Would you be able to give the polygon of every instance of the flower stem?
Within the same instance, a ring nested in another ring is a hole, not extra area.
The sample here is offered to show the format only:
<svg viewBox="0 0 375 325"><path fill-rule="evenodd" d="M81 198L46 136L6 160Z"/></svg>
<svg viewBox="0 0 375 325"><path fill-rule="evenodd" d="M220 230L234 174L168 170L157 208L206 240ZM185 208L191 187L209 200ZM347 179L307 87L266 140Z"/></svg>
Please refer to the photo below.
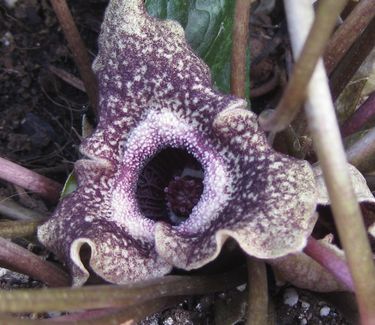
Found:
<svg viewBox="0 0 375 325"><path fill-rule="evenodd" d="M346 152L348 161L355 166L360 170L364 172L368 172L375 171L375 127L371 128L365 135L352 145Z"/></svg>
<svg viewBox="0 0 375 325"><path fill-rule="evenodd" d="M330 199L335 221L346 256L353 280L361 317L362 324L367 325L375 323L375 278L375 269L372 254L363 220L350 179L349 172L331 97L329 91L328 82L322 60L320 60L315 70L308 88L308 97L305 109L316 152L321 164ZM291 36L292 45L294 53L298 53L302 47L312 22L314 13L310 0L284 0L287 15L289 32Z"/></svg>
<svg viewBox="0 0 375 325"><path fill-rule="evenodd" d="M247 75L246 70L246 63L249 35L249 23L251 3L255 0L236 0L234 25L233 34L232 56L231 69L231 93L236 96L243 98L246 96L246 81Z"/></svg>
<svg viewBox="0 0 375 325"><path fill-rule="evenodd" d="M18 220L24 220L22 221L30 220L34 220L38 218L42 218L42 215L34 210L28 209L15 202L9 197L1 196L0 194L0 214L8 218Z"/></svg>
<svg viewBox="0 0 375 325"><path fill-rule="evenodd" d="M237 0L235 11L235 24L233 34L232 61L231 70L231 91L233 95L243 98L246 96L246 80L247 76L246 65L246 54L248 47L249 29L250 11L252 0ZM267 323L267 315L268 295L265 262L248 257L248 286L249 290L248 311L248 324L258 324L262 325Z"/></svg>
<svg viewBox="0 0 375 325"><path fill-rule="evenodd" d="M266 267L264 261L250 257L249 256L247 260L248 270L248 289L249 293L248 302L247 324L249 325L253 324L264 325L268 324L268 287L267 280Z"/></svg>
<svg viewBox="0 0 375 325"><path fill-rule="evenodd" d="M50 286L67 286L70 282L69 278L66 273L59 268L52 264L43 260L39 257L27 250L5 239L0 237L0 262L1 266L15 271L21 273L26 274L33 278L41 281ZM33 294L31 293L29 297L31 305L33 302Z"/></svg>
<svg viewBox="0 0 375 325"><path fill-rule="evenodd" d="M91 286L79 288L67 288L43 290L18 290L10 292L0 292L0 312L40 312L54 310L66 311L84 309L109 308L132 306L138 303L162 297L201 294L223 291L246 282L246 271L242 268L234 271L223 274L211 276L169 276L158 279L125 285L111 285Z"/></svg>
<svg viewBox="0 0 375 325"><path fill-rule="evenodd" d="M342 126L341 129L342 136L345 137L355 133L359 131L370 121L375 119L375 92L373 92L367 99L345 122Z"/></svg>
<svg viewBox="0 0 375 325"><path fill-rule="evenodd" d="M175 305L180 301L182 301L182 298L170 297L166 297L145 302L133 307L124 309L106 309L77 313L55 318L38 320L24 319L6 316L0 316L1 324L12 325L30 325L47 324L51 325L60 324L89 325L97 325L120 324L128 325L132 324L136 324L140 321L145 319L146 317L164 309Z"/></svg>
<svg viewBox="0 0 375 325"><path fill-rule="evenodd" d="M60 184L48 178L3 158L0 157L0 178L26 189L38 194L43 197L53 202L57 202L59 198L59 194L62 187Z"/></svg>
<svg viewBox="0 0 375 325"><path fill-rule="evenodd" d="M273 114L260 115L259 121L263 129L267 131L277 132L286 128L296 116L306 96L306 90L319 58L323 53L333 30L338 16L344 8L348 0L325 0L320 2L315 19L302 50L295 53L298 58L293 68L293 72L281 99Z"/></svg>
<svg viewBox="0 0 375 325"><path fill-rule="evenodd" d="M304 248L304 252L325 268L350 290L354 292L354 287L350 272L346 263L345 260L339 257L326 247L318 242L317 240L312 237L309 237L306 247Z"/></svg>
<svg viewBox="0 0 375 325"><path fill-rule="evenodd" d="M41 221L42 220L31 220L27 221L11 221L1 222L0 225L0 237L13 239L11 238L26 237L31 236L35 234L38 226L40 225Z"/></svg>
<svg viewBox="0 0 375 325"><path fill-rule="evenodd" d="M91 68L91 61L87 50L81 38L70 11L66 2L66 0L51 0L52 6L58 19L68 43L69 47L72 52L74 60L80 73L87 94L89 98L90 103L96 113L97 108L98 94L97 83L96 78Z"/></svg>
<svg viewBox="0 0 375 325"><path fill-rule="evenodd" d="M330 75L335 68L355 41L363 32L369 23L375 16L375 1L371 0L360 0L353 10L333 35L327 47L324 57L325 66L328 74Z"/></svg>
<svg viewBox="0 0 375 325"><path fill-rule="evenodd" d="M368 25L362 34L360 34L354 43L346 53L342 60L338 64L334 71L330 75L330 86L332 95L334 102L339 96L345 87L350 81L359 68L374 48L375 38L375 18L373 18Z"/></svg>

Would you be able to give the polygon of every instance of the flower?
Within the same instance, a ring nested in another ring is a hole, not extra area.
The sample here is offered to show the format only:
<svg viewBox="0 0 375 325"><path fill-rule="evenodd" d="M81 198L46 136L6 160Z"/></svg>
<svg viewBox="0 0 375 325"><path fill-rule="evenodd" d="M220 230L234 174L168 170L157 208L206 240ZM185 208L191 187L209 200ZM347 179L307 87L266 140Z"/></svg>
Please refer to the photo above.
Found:
<svg viewBox="0 0 375 325"><path fill-rule="evenodd" d="M246 102L235 97L221 94L212 88L209 69L192 51L186 43L183 29L176 22L158 20L147 15L142 0L111 0L106 12L99 41L99 52L93 66L99 80L100 94L100 120L94 133L81 144L80 151L86 157L75 164L75 172L78 179L78 189L62 200L51 218L38 229L38 236L41 242L67 264L73 276L73 285L82 285L92 271L109 282L122 283L158 277L170 272L173 266L187 270L198 268L215 259L227 238L234 238L246 253L261 258L274 258L302 250L316 220L314 214L317 197L314 175L308 163L290 158L276 152L268 145L265 136L258 126L256 116L246 108ZM89 262L84 261L82 250L90 248Z"/></svg>

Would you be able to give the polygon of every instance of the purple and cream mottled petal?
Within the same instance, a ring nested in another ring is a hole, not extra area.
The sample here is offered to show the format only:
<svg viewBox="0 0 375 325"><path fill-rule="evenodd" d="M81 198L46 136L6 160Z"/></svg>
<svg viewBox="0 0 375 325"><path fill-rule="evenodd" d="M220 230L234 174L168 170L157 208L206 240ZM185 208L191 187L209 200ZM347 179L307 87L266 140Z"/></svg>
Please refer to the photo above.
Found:
<svg viewBox="0 0 375 325"><path fill-rule="evenodd" d="M86 281L89 274L85 266L82 262L80 254L82 245L88 245L90 248L90 259L89 264L92 271L103 279L109 282L119 284L123 284L160 277L171 271L172 266L158 256L153 248L153 244L149 244L136 240L131 236L122 228L109 221L99 220L90 224L90 227L73 241L70 247L70 257L73 265L71 266L74 286L82 286Z"/></svg>
<svg viewBox="0 0 375 325"><path fill-rule="evenodd" d="M207 218L205 214L196 207L186 223L174 226L164 223L157 223L155 232L156 248L159 254L175 266L186 269L197 268L216 258L223 244L228 237L233 237L247 254L261 258L274 258L302 250L306 243L306 239L312 231L316 221L315 211L317 194L313 172L308 163L295 160L274 152L268 145L264 135L259 129L253 113L240 109L230 109L220 114L214 122L215 133L222 141L222 147L217 150L221 153L222 167L227 173L221 193L225 193L227 197L224 204L216 205L218 209ZM207 182L205 191L211 191L217 184ZM217 170L206 167L204 173L215 174Z"/></svg>
<svg viewBox="0 0 375 325"><path fill-rule="evenodd" d="M85 264L80 258L80 250L83 246L91 248L90 268L107 281L121 283L160 276L168 272L172 265L187 269L197 268L215 259L227 237L234 237L246 253L262 258L272 258L302 250L315 222L314 212L317 196L313 172L307 163L288 158L275 152L268 146L265 136L259 128L254 114L246 110L246 102L235 97L218 93L212 86L209 69L191 50L186 42L183 29L175 22L158 20L147 15L142 0L111 0L106 11L99 42L99 53L93 65L99 84L99 123L94 133L83 142L80 149L85 158L75 164L75 171L78 177L78 189L62 201L51 218L39 228L38 235L42 243L58 255L71 268L75 285L80 285L87 279L88 273ZM183 149L197 159L204 169L203 193L186 221L174 226L146 218L141 212L136 194L137 182L143 168L157 153L166 148Z"/></svg>
<svg viewBox="0 0 375 325"><path fill-rule="evenodd" d="M189 121L194 121L201 130L209 130L212 119L217 113L227 107L239 105L244 105L243 101L230 96L224 96L212 89L210 73L208 68L198 56L193 53L186 42L183 29L174 21L161 21L147 15L144 9L143 2L139 0L111 0L108 6L99 40L99 52L93 65L98 78L100 91L100 120L95 132L91 137L85 140L81 146L81 152L90 157L98 157L113 161L120 161L122 156L122 145L129 133L145 116L149 110L159 110L168 109L182 115Z"/></svg>
<svg viewBox="0 0 375 325"><path fill-rule="evenodd" d="M366 180L356 167L350 164L348 164L350 175L355 193L357 197L357 200L360 204L365 222L368 228L368 233L373 237L375 237L375 198L368 186ZM326 205L330 205L330 201L324 179L322 171L319 165L315 165L313 168L317 185L318 191L318 204L328 206Z"/></svg>
<svg viewBox="0 0 375 325"><path fill-rule="evenodd" d="M94 272L108 282L117 283L128 283L143 279L149 279L159 277L171 271L171 266L162 259L155 253L153 240L138 240L129 235L121 222L116 223L116 216L110 203L111 191L113 184L112 174L114 170L110 163L87 160L81 160L76 163L75 170L79 186L77 190L66 197L59 205L52 218L38 228L38 237L41 242L54 252L61 260L65 261L71 272L74 286L82 285L87 281L89 274L87 267L81 259L81 247L86 243L90 248L90 259L88 264ZM145 233L143 239L153 230L144 228Z"/></svg>
<svg viewBox="0 0 375 325"><path fill-rule="evenodd" d="M348 163L348 166L355 194L359 203L366 203L375 204L375 198L368 187L365 179L361 173L352 165ZM319 165L315 165L313 168L317 185L318 191L318 204L323 205L329 205L330 201L324 179L322 170Z"/></svg>

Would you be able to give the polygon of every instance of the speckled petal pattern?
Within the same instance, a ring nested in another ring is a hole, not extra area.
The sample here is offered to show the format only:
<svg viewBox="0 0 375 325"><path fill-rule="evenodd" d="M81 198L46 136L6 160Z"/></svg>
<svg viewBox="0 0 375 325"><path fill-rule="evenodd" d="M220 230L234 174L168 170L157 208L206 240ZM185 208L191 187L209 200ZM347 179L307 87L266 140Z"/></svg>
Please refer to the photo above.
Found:
<svg viewBox="0 0 375 325"><path fill-rule="evenodd" d="M100 95L100 120L94 133L82 143L80 150L86 158L76 163L75 171L78 176L78 189L62 201L51 218L38 231L39 240L66 262L72 272L75 286L84 283L88 275L87 266L82 263L79 254L81 246L85 244L91 248L90 268L105 280L115 283L124 283L161 276L169 272L173 266L186 269L197 268L216 258L227 237L233 237L247 254L263 258L274 258L302 250L316 220L314 214L317 196L313 171L307 163L278 154L269 147L263 133L258 127L255 115L246 109L246 102L235 97L221 94L212 88L209 69L191 50L185 41L183 29L176 22L156 20L145 13L142 0L111 0L106 11L99 42L99 52L93 66L99 81ZM204 170L203 193L188 218L177 226L147 218L142 213L136 197L137 182L141 171L150 159L165 148L177 148L185 150L196 158Z"/></svg>
<svg viewBox="0 0 375 325"><path fill-rule="evenodd" d="M368 186L364 177L354 165L348 164L349 174L351 178L354 190L357 197L357 201L360 203L367 203L375 205L375 198L371 192ZM318 204L323 205L329 205L330 201L327 189L324 181L323 174L322 170L319 165L314 165L313 170L315 175L318 192Z"/></svg>
<svg viewBox="0 0 375 325"><path fill-rule="evenodd" d="M250 255L262 258L273 258L285 255L291 252L302 250L306 243L306 237L311 231L316 219L313 215L316 200L315 185L312 172L307 162L293 160L277 153L269 147L264 136L259 129L254 116L251 112L241 109L228 109L219 114L214 122L214 131L223 146L222 155L226 168L230 175L226 184L228 196L221 210L211 214L208 219L198 214L200 221L199 227L192 227L191 224L194 220L194 213L187 222L175 227L161 222L156 227L156 246L158 252L175 266L186 269L197 268L214 259L219 253L222 245L227 237L232 237L238 242L242 249Z"/></svg>

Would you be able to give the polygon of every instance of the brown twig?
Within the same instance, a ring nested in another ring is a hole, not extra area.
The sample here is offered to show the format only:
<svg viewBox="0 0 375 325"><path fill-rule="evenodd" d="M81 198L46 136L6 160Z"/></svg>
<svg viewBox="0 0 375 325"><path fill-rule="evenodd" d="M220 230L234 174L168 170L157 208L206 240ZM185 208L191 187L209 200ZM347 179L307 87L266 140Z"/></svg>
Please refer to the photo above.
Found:
<svg viewBox="0 0 375 325"><path fill-rule="evenodd" d="M342 59L346 53L353 44L360 34L362 34L368 24L375 16L375 0L360 0L358 3L350 14L336 31L328 44L324 57L325 66L328 74L331 74L337 65Z"/></svg>
<svg viewBox="0 0 375 325"><path fill-rule="evenodd" d="M83 92L87 92L86 91L85 87L82 81L78 78L64 70L56 67L52 65L49 65L48 68L51 72L67 83L79 90Z"/></svg>
<svg viewBox="0 0 375 325"><path fill-rule="evenodd" d="M71 311L69 310L127 307L133 306L142 302L164 297L187 295L194 295L217 292L229 289L244 283L246 280L246 273L243 267L234 271L218 275L210 276L169 276L158 279L123 285L110 285L90 286L79 288L67 288L43 290L36 289L34 290L22 289L10 292L0 291L0 312L40 312L54 310Z"/></svg>
<svg viewBox="0 0 375 325"><path fill-rule="evenodd" d="M326 0L320 2L315 19L307 38L301 53L295 53L298 59L293 68L293 72L281 99L273 114L260 115L259 121L263 129L267 131L277 132L286 128L296 116L306 96L307 87L317 62L320 57L323 53L336 22L338 16L345 6L348 0Z"/></svg>
<svg viewBox="0 0 375 325"><path fill-rule="evenodd" d="M56 266L43 260L39 257L27 250L5 239L0 237L0 262L1 266L15 271L21 273L26 274L33 278L41 281L49 286L55 287L68 286L70 282L68 275ZM33 302L32 293L29 298L31 303Z"/></svg>
<svg viewBox="0 0 375 325"><path fill-rule="evenodd" d="M246 94L246 53L248 48L249 30L249 24L250 10L251 4L254 0L237 0L236 2L233 35L232 55L231 68L231 93L236 96L244 98Z"/></svg>
<svg viewBox="0 0 375 325"><path fill-rule="evenodd" d="M355 133L359 131L370 121L375 119L375 92L373 92L367 99L344 123L341 128L341 133L343 137L345 137Z"/></svg>
<svg viewBox="0 0 375 325"><path fill-rule="evenodd" d="M97 108L98 94L97 80L91 68L91 61L87 50L81 38L70 11L65 0L51 0L51 3L62 28L70 49L72 51L73 57L83 81L90 103L96 113Z"/></svg>
<svg viewBox="0 0 375 325"><path fill-rule="evenodd" d="M364 136L352 145L346 152L348 161L359 169L363 172L368 172L375 171L375 127L371 128Z"/></svg>
<svg viewBox="0 0 375 325"><path fill-rule="evenodd" d="M317 155L321 165L340 239L344 249L353 280L361 317L362 324L367 325L375 323L375 278L375 270L372 253L360 209L351 183L345 154L327 82L327 78L322 61L318 63L309 85L307 102L305 110ZM284 0L293 49L296 53L303 46L305 38L311 25L314 13L310 0Z"/></svg>
<svg viewBox="0 0 375 325"><path fill-rule="evenodd" d="M26 189L38 194L43 197L53 202L57 202L59 198L59 194L62 187L60 184L44 176L38 174L28 169L14 163L10 161L0 157L0 178Z"/></svg>
<svg viewBox="0 0 375 325"><path fill-rule="evenodd" d="M248 289L249 293L248 302L248 316L246 324L251 325L253 324L264 325L268 324L268 287L267 280L266 267L264 261L250 257L249 257L247 261L248 269Z"/></svg>

